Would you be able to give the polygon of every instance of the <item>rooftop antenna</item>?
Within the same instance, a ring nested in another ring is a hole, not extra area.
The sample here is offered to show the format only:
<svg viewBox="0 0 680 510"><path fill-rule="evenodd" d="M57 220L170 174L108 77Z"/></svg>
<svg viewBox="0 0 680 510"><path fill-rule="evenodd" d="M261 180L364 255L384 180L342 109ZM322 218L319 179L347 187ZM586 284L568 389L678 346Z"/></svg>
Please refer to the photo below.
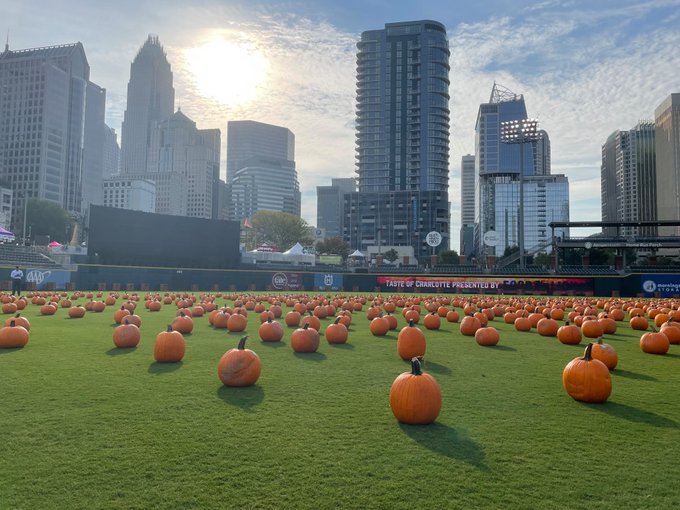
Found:
<svg viewBox="0 0 680 510"><path fill-rule="evenodd" d="M9 29L7 29L6 42L5 48L5 52L9 52Z"/></svg>

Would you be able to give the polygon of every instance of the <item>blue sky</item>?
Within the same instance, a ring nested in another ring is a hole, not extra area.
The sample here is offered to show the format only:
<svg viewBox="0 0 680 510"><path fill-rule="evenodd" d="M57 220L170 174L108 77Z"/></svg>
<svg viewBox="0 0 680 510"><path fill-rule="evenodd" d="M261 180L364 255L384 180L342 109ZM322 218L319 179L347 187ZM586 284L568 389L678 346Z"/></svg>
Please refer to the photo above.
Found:
<svg viewBox="0 0 680 510"><path fill-rule="evenodd" d="M250 119L285 126L296 134L296 157L303 194L303 216L313 225L316 218L316 186L330 184L330 177L354 174L354 111L356 42L362 31L381 28L388 22L433 18L447 26L451 51L451 158L452 246L457 249L459 222L459 175L461 155L474 152L474 125L479 104L488 100L494 80L525 97L529 115L537 118L551 136L553 173L564 173L570 178L571 216L574 220L600 220L600 177L601 145L615 129L631 129L639 120L653 118L655 108L670 92L680 92L680 0L619 1L601 0L491 1L471 2L437 1L405 2L380 0L244 1L207 0L187 2L124 0L114 3L84 1L0 0L0 29L10 30L10 46L15 49L82 41L91 67L91 80L107 89L107 122L119 131L123 113L130 62L149 33L157 34L165 47L173 70L177 97L183 111L202 128L220 128L225 138L227 120ZM197 66L196 55L209 57Z"/></svg>

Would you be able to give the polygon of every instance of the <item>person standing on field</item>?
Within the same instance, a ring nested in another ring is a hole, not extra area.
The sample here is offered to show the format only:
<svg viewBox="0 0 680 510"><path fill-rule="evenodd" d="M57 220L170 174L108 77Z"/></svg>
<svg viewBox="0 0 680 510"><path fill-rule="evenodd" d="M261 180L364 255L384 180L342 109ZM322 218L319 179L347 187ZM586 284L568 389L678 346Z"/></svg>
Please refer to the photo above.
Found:
<svg viewBox="0 0 680 510"><path fill-rule="evenodd" d="M20 266L15 266L15 269L11 272L10 276L12 281L12 295L17 294L15 295L20 296L21 288L21 283L24 275L23 271L18 267Z"/></svg>

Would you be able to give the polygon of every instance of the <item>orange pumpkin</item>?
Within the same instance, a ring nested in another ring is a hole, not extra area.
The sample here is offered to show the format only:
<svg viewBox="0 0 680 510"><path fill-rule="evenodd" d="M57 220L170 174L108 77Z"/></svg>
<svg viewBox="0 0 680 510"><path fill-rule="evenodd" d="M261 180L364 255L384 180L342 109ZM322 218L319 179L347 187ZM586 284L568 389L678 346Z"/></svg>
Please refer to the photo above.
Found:
<svg viewBox="0 0 680 510"><path fill-rule="evenodd" d="M514 322L515 329L518 331L527 332L525 331L530 331L532 328L531 321L526 317L517 317Z"/></svg>
<svg viewBox="0 0 680 510"><path fill-rule="evenodd" d="M431 330L438 330L441 324L441 320L439 316L435 311L425 316L423 323L426 329Z"/></svg>
<svg viewBox="0 0 680 510"><path fill-rule="evenodd" d="M183 313L174 319L171 324L172 329L182 334L187 334L192 332L193 328L193 321L191 317ZM123 321L127 320L124 317Z"/></svg>
<svg viewBox="0 0 680 510"><path fill-rule="evenodd" d="M495 328L491 327L480 327L475 333L475 339L478 344L482 346L493 346L498 344L500 338L499 333Z"/></svg>
<svg viewBox="0 0 680 510"><path fill-rule="evenodd" d="M598 319L594 319L590 320L584 320L581 326L581 330L584 337L591 338L597 338L601 337L604 333L602 324L600 323Z"/></svg>
<svg viewBox="0 0 680 510"><path fill-rule="evenodd" d="M118 348L129 348L136 347L140 340L140 331L138 327L130 323L124 317L122 324L116 327L113 334L113 343Z"/></svg>
<svg viewBox="0 0 680 510"><path fill-rule="evenodd" d="M465 316L460 323L459 329L462 335L467 336L474 336L476 332L483 325L478 318L474 316Z"/></svg>
<svg viewBox="0 0 680 510"><path fill-rule="evenodd" d="M280 323L272 320L271 316L266 320L268 321L262 323L259 328L258 332L261 340L265 342L276 342L280 341L283 337L284 333L283 329Z"/></svg>
<svg viewBox="0 0 680 510"><path fill-rule="evenodd" d="M371 320L370 325L369 323L369 328L373 336L385 336L390 329L388 320L381 316L377 316Z"/></svg>
<svg viewBox="0 0 680 510"><path fill-rule="evenodd" d="M613 370L618 363L618 356L614 348L610 345L602 341L602 337L599 337L597 343L593 344L592 353L592 357L601 361L606 365L609 370Z"/></svg>
<svg viewBox="0 0 680 510"><path fill-rule="evenodd" d="M30 322L24 317L17 313L15 317L7 319L4 324L4 326L11 326L12 321L14 321L15 325L23 327L30 332Z"/></svg>
<svg viewBox="0 0 680 510"><path fill-rule="evenodd" d="M670 343L667 336L663 333L654 330L651 332L644 333L640 339L640 347L643 352L654 354L665 354L669 351Z"/></svg>
<svg viewBox="0 0 680 510"><path fill-rule="evenodd" d="M556 337L559 327L559 325L556 320L549 318L544 318L539 320L536 327L539 335L543 336Z"/></svg>
<svg viewBox="0 0 680 510"><path fill-rule="evenodd" d="M240 340L237 348L229 350L223 355L218 364L218 375L223 384L227 386L237 387L241 387L253 385L259 378L261 371L261 362L259 356L253 351L249 349L245 349L245 343L248 337L244 336Z"/></svg>
<svg viewBox="0 0 680 510"><path fill-rule="evenodd" d="M16 324L16 321L12 319L9 325L4 327L0 328L0 348L22 348L28 343L29 337L28 331L23 327Z"/></svg>
<svg viewBox="0 0 680 510"><path fill-rule="evenodd" d="M597 403L605 402L611 393L612 387L611 378L608 367L598 359L593 359L592 354L593 343L589 343L586 349L583 357L572 360L565 368L562 375L563 385L568 394L573 398L578 401Z"/></svg>
<svg viewBox="0 0 680 510"><path fill-rule="evenodd" d="M639 330L643 331L649 329L649 324L646 318L640 315L636 315L631 318L629 322L630 326L633 330Z"/></svg>
<svg viewBox="0 0 680 510"><path fill-rule="evenodd" d="M448 312L447 311L446 318L448 322L450 322L454 323L458 322L459 318L459 314L456 310L452 310Z"/></svg>
<svg viewBox="0 0 680 510"><path fill-rule="evenodd" d="M342 319L339 316L332 324L328 325L325 331L325 335L326 339L329 344L342 344L346 343L348 335L348 331L345 325L339 321Z"/></svg>
<svg viewBox="0 0 680 510"><path fill-rule="evenodd" d="M228 317L227 322L227 329L231 332L241 332L245 330L247 326L247 317L239 313L233 313Z"/></svg>
<svg viewBox="0 0 680 510"><path fill-rule="evenodd" d="M434 422L438 416L441 408L442 402L441 392L438 384L434 378L428 374L422 372L419 360L414 357L411 361L411 371L402 373L396 378L391 387L389 399L392 412L399 422L414 425L428 424Z"/></svg>
<svg viewBox="0 0 680 510"><path fill-rule="evenodd" d="M320 340L318 331L310 327L309 323L307 323L301 328L299 328L294 331L291 336L291 346L295 352L302 353L307 353L316 352L319 346Z"/></svg>
<svg viewBox="0 0 680 510"><path fill-rule="evenodd" d="M672 322L672 319L670 319L662 325L660 331L666 335L668 339L670 344L680 344L680 327L677 322Z"/></svg>
<svg viewBox="0 0 680 510"><path fill-rule="evenodd" d="M560 342L564 344L571 345L575 345L581 343L582 335L581 330L578 326L570 324L568 321L564 325L559 328L557 332L557 337Z"/></svg>
<svg viewBox="0 0 680 510"><path fill-rule="evenodd" d="M154 349L154 359L160 363L169 363L178 362L182 360L185 354L185 341L183 336L180 332L173 330L171 325L168 325L167 330L158 334L156 338Z"/></svg>
<svg viewBox="0 0 680 510"><path fill-rule="evenodd" d="M405 327L399 332L397 340L397 350L400 357L405 360L408 360L415 357L424 356L426 349L426 341L423 332L417 327L413 321L410 321L408 326Z"/></svg>

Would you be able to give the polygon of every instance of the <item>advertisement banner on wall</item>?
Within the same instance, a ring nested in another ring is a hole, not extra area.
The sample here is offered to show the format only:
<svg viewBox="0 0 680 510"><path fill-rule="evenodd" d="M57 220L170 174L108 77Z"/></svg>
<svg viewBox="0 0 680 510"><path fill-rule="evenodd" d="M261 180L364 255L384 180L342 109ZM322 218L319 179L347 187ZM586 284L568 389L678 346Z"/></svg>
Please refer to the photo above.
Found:
<svg viewBox="0 0 680 510"><path fill-rule="evenodd" d="M300 290L303 288L302 275L301 273L278 272L272 275L272 285L275 290Z"/></svg>
<svg viewBox="0 0 680 510"><path fill-rule="evenodd" d="M343 274L319 273L314 274L314 285L316 290L327 291L335 291L340 290L343 286Z"/></svg>
<svg viewBox="0 0 680 510"><path fill-rule="evenodd" d="M442 292L459 293L463 292L488 293L507 293L526 292L546 294L552 294L556 292L567 292L584 293L593 291L593 278L539 278L465 277L436 277L414 276L379 276L376 283L384 291L398 290L411 292L416 291Z"/></svg>
<svg viewBox="0 0 680 510"><path fill-rule="evenodd" d="M71 272L67 271L55 271L36 268L28 268L25 273L25 283L34 283L38 291L47 288L48 284L54 284L54 289L65 289L66 284L70 282Z"/></svg>
<svg viewBox="0 0 680 510"><path fill-rule="evenodd" d="M649 274L645 275L641 275L641 289L647 298L656 296L667 297L672 297L675 295L680 295L680 275L668 274Z"/></svg>

